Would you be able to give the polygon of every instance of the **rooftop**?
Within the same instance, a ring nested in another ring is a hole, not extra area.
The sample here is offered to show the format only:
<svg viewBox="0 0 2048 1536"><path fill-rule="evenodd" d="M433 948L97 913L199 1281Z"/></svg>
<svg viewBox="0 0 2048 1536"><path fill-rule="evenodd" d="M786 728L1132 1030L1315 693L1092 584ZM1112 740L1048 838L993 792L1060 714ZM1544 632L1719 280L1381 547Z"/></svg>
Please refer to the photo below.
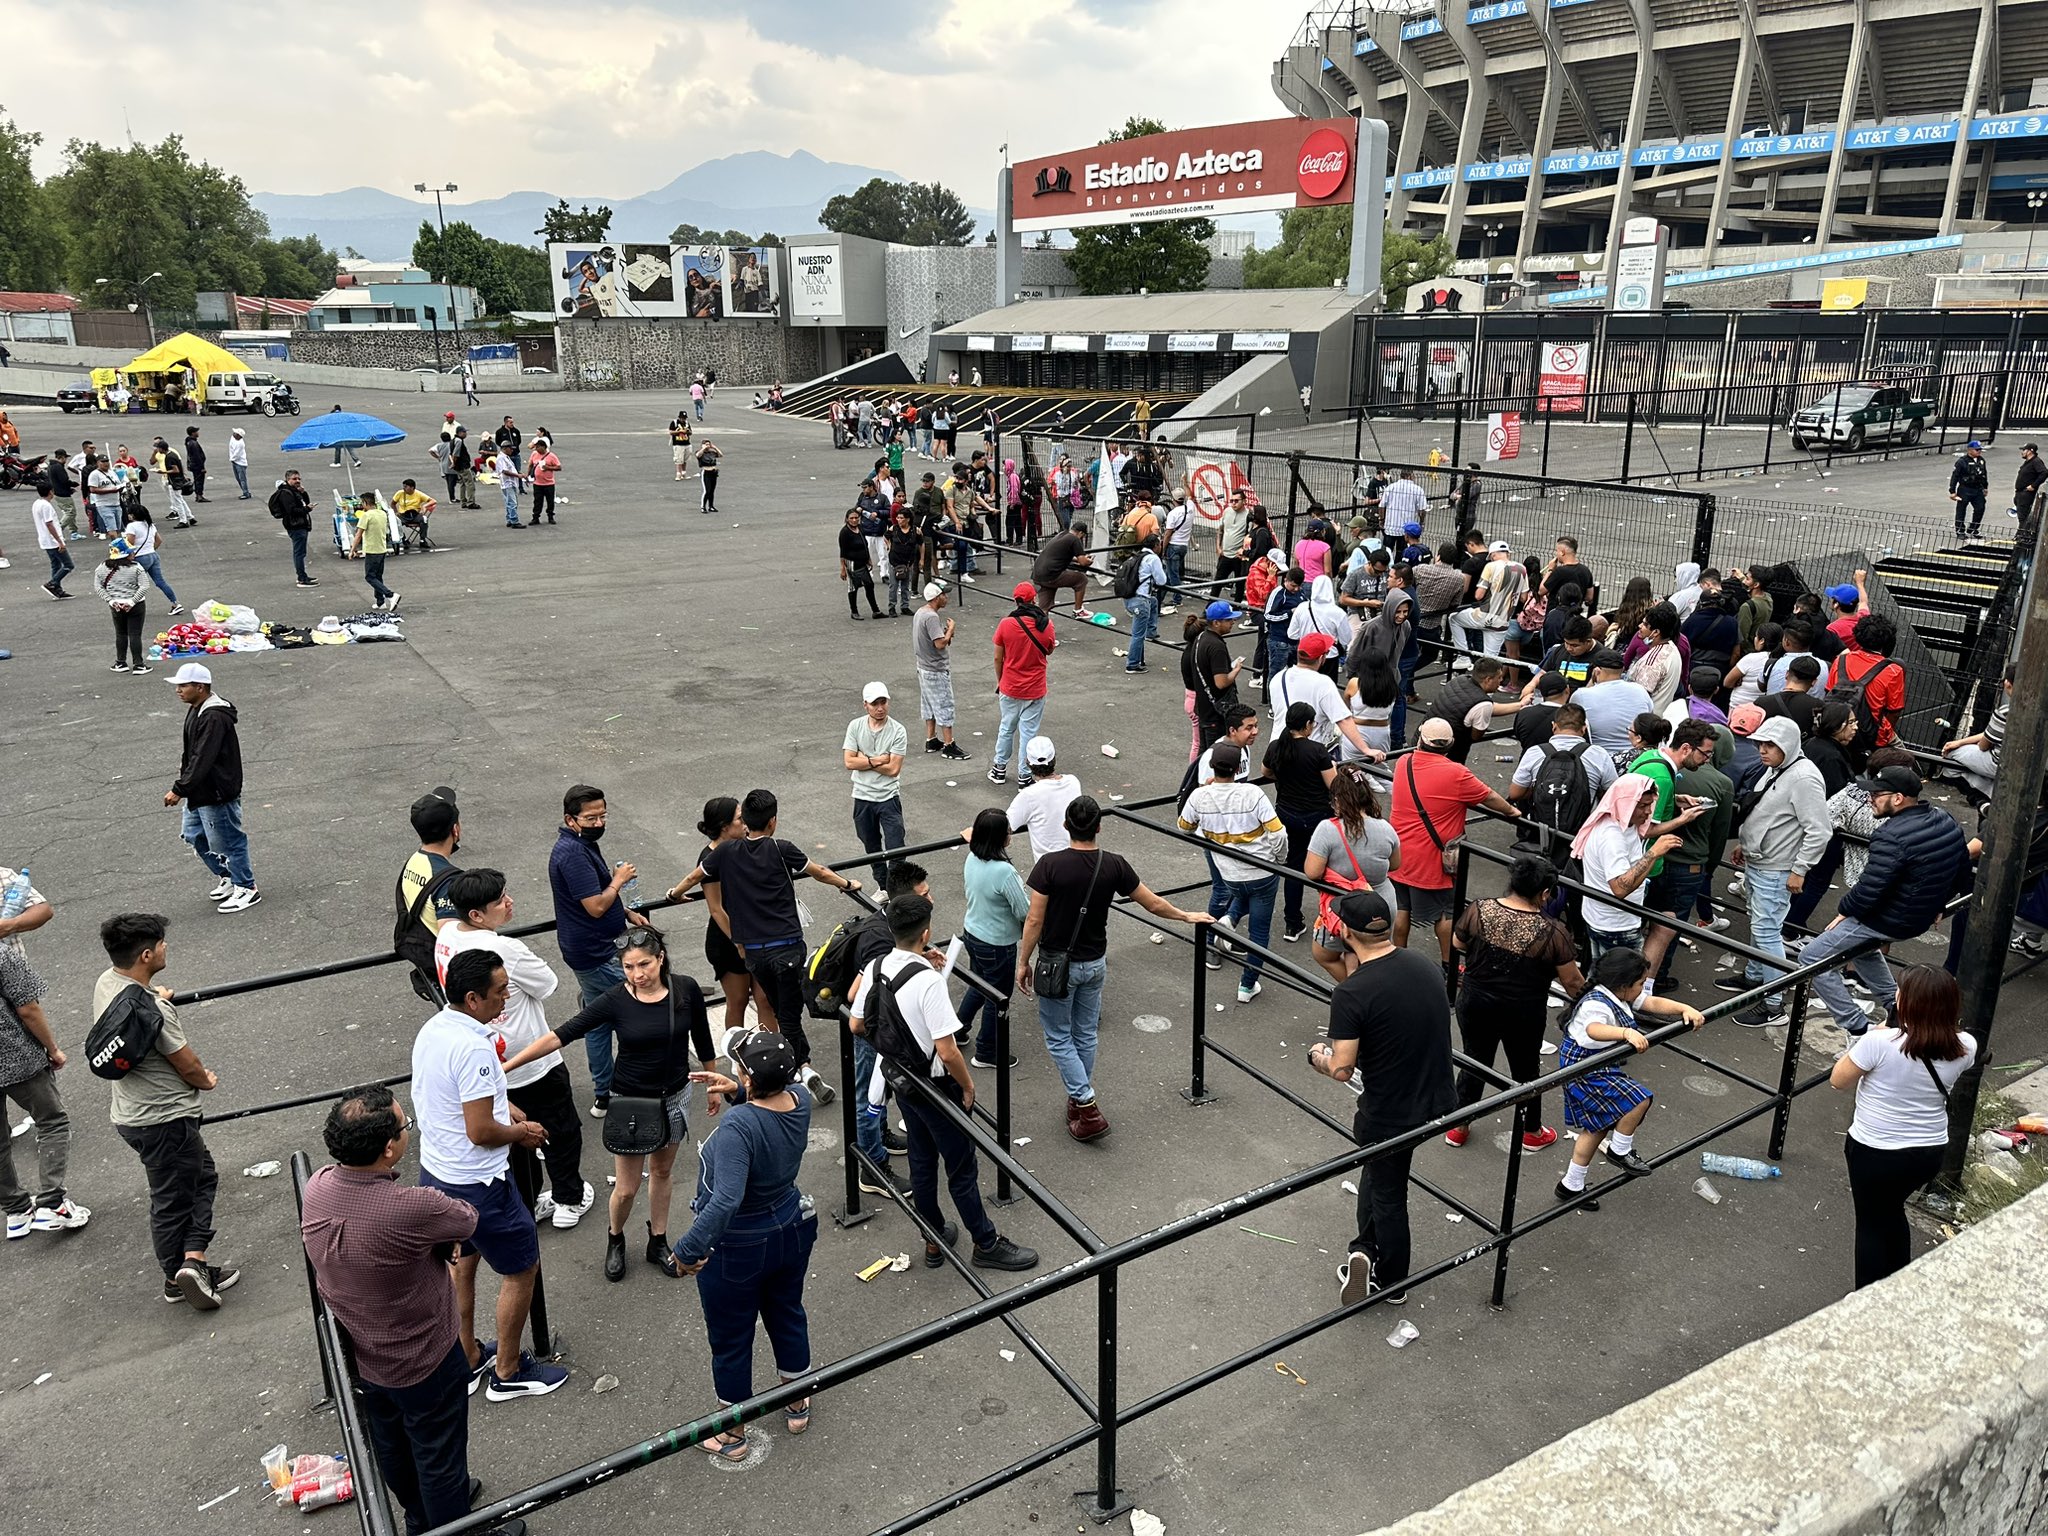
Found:
<svg viewBox="0 0 2048 1536"><path fill-rule="evenodd" d="M939 335L1048 332L1277 330L1318 331L1355 311L1362 301L1340 289L1275 289L1267 290L1208 290L1150 295L1117 295L1030 300L991 310L940 329Z"/></svg>
<svg viewBox="0 0 2048 1536"><path fill-rule="evenodd" d="M80 307L80 301L67 294L47 292L10 291L0 290L0 311L22 313L75 310Z"/></svg>

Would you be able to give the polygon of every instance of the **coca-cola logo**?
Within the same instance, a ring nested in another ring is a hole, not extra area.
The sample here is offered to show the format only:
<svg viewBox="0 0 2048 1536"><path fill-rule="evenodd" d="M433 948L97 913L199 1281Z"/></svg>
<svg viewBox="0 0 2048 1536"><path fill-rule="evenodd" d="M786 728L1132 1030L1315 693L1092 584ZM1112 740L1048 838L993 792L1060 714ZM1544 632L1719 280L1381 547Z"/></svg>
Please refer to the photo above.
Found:
<svg viewBox="0 0 2048 1536"><path fill-rule="evenodd" d="M1317 199L1330 197L1338 191L1349 167L1350 148L1341 134L1334 129L1322 128L1312 133L1302 145L1297 174L1298 184L1302 195Z"/></svg>

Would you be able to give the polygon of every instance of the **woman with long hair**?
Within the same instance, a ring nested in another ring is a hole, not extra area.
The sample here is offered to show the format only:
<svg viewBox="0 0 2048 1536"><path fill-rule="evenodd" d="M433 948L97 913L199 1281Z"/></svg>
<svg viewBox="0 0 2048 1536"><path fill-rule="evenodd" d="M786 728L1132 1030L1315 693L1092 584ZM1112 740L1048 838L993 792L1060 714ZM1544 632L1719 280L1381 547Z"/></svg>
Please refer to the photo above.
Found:
<svg viewBox="0 0 2048 1536"><path fill-rule="evenodd" d="M991 984L1006 1003L1014 992L1017 947L1030 906L1030 896L1007 853L1012 834L1007 813L998 807L980 810L971 827L964 875L966 902L960 936L967 951L972 973ZM997 1006L980 989L969 987L958 1012L963 1035L980 1012L982 1022L972 1051L975 1065L994 1066L997 1060Z"/></svg>
<svg viewBox="0 0 2048 1536"><path fill-rule="evenodd" d="M1454 924L1453 945L1465 960L1455 1008L1466 1055L1490 1068L1498 1047L1504 1048L1509 1074L1519 1082L1542 1076L1541 1053L1549 991L1555 981L1570 1000L1586 989L1573 941L1565 925L1543 913L1557 886L1557 870L1546 857L1523 852L1510 866L1506 896L1472 902ZM1530 1117L1538 1128L1522 1137L1523 1150L1534 1151L1555 1143L1556 1130L1542 1124L1540 1098L1534 1101ZM1459 1072L1457 1090L1460 1108L1477 1102L1491 1090L1470 1068ZM1469 1128L1459 1125L1445 1134L1447 1144L1464 1146Z"/></svg>
<svg viewBox="0 0 2048 1536"><path fill-rule="evenodd" d="M1368 746L1382 753L1392 750L1392 719L1398 696L1398 675L1393 661L1377 650L1369 649L1359 656L1353 675L1344 686L1344 696ZM1340 736L1338 746L1340 757L1346 762L1362 760L1347 737Z"/></svg>
<svg viewBox="0 0 2048 1536"><path fill-rule="evenodd" d="M1912 966L1900 974L1895 1026L1874 1026L1852 1043L1830 1073L1831 1086L1856 1093L1854 1118L1845 1138L1845 1155L1856 1220L1854 1283L1858 1290L1896 1272L1911 1260L1912 1242L1904 1202L1940 1171L1949 1137L1948 1102L1955 1083L1976 1059L1977 1041L1960 1027L1960 988L1954 976L1930 966Z"/></svg>
<svg viewBox="0 0 2048 1536"><path fill-rule="evenodd" d="M1400 841L1384 811L1373 781L1361 764L1338 764L1329 786L1333 815L1312 832L1302 870L1309 883L1326 881L1352 889L1371 889L1394 909L1395 895L1388 875L1402 864ZM1312 958L1335 979L1342 982L1357 965L1347 943L1320 912L1312 937Z"/></svg>
<svg viewBox="0 0 2048 1536"><path fill-rule="evenodd" d="M1607 643L1616 649L1621 649L1636 635L1645 615L1656 601L1649 579L1644 576L1634 576L1627 582L1618 606L1608 614Z"/></svg>
<svg viewBox="0 0 2048 1536"><path fill-rule="evenodd" d="M705 956L721 986L725 1001L724 1025L730 1030L744 1024L748 999L753 997L759 1019L773 1019L773 1006L764 988L752 977L737 946L717 923L707 921L703 948ZM704 880L703 862L715 844L744 840L746 833L737 798L716 795L706 801L696 830L708 840L691 872L667 892L670 901L682 901Z"/></svg>
<svg viewBox="0 0 2048 1536"><path fill-rule="evenodd" d="M123 539L135 552L136 565L170 601L169 614L175 616L185 611L162 571L160 551L161 537L148 509L138 501L128 512L128 519L123 532Z"/></svg>

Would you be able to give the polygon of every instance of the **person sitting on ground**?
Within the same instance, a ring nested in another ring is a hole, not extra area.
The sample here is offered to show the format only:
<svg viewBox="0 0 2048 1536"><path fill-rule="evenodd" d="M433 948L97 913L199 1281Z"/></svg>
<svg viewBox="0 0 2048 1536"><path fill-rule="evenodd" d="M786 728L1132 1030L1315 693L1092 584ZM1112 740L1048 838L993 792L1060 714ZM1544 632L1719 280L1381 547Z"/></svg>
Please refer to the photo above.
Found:
<svg viewBox="0 0 2048 1536"><path fill-rule="evenodd" d="M1942 771L1943 776L1958 779L1976 803L1988 802L1995 787L2003 744L2007 732L2016 668L2009 664L2003 676L2001 698L1982 731L1945 742L1941 752L1948 762ZM1874 751L1870 761L1875 764L1877 755Z"/></svg>

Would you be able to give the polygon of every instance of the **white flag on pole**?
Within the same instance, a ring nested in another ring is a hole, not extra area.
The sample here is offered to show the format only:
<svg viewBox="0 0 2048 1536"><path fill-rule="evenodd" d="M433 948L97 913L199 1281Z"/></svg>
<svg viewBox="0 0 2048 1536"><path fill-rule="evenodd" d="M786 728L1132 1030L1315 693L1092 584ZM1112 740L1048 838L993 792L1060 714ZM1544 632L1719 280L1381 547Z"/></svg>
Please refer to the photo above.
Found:
<svg viewBox="0 0 2048 1536"><path fill-rule="evenodd" d="M1099 520L1096 532L1106 532L1108 514L1116 508L1119 500L1114 472L1112 468L1108 448L1105 442L1101 451L1096 474L1094 509Z"/></svg>

